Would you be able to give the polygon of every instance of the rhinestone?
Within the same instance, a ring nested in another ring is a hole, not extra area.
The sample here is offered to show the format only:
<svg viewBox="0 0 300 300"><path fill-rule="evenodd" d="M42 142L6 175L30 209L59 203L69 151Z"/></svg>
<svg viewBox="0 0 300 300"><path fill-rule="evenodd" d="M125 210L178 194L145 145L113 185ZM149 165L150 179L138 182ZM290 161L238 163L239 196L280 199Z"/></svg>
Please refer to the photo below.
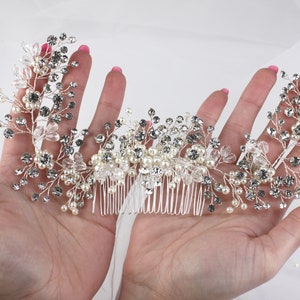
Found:
<svg viewBox="0 0 300 300"><path fill-rule="evenodd" d="M214 126L210 125L207 127L207 132L210 133L211 133L215 130Z"/></svg>
<svg viewBox="0 0 300 300"><path fill-rule="evenodd" d="M187 157L192 160L196 160L199 156L199 154L197 150L191 149L187 152Z"/></svg>
<svg viewBox="0 0 300 300"><path fill-rule="evenodd" d="M14 131L12 129L8 128L6 128L3 133L4 137L8 139L9 139L13 138L14 134Z"/></svg>
<svg viewBox="0 0 300 300"><path fill-rule="evenodd" d="M275 137L277 132L275 131L277 130L271 127L269 127L267 128L267 132L271 137Z"/></svg>
<svg viewBox="0 0 300 300"><path fill-rule="evenodd" d="M62 64L63 63L67 63L68 61L68 56L66 55L62 55L60 60ZM65 68L67 74L68 71L67 68Z"/></svg>
<svg viewBox="0 0 300 300"><path fill-rule="evenodd" d="M160 122L160 118L157 116L155 116L152 118L152 122L155 124L159 123Z"/></svg>
<svg viewBox="0 0 300 300"><path fill-rule="evenodd" d="M102 155L104 156L102 157L104 162L108 162L112 160L112 154L110 152L106 152Z"/></svg>
<svg viewBox="0 0 300 300"><path fill-rule="evenodd" d="M298 124L299 125L295 126L294 130L293 128L293 133L297 134L295 135L300 135L300 125Z"/></svg>
<svg viewBox="0 0 300 300"><path fill-rule="evenodd" d="M121 120L117 119L119 120L116 120L114 124L115 126L115 127L119 128L123 125L122 124Z"/></svg>
<svg viewBox="0 0 300 300"><path fill-rule="evenodd" d="M300 106L300 96L295 97L293 98L293 102L298 106Z"/></svg>
<svg viewBox="0 0 300 300"><path fill-rule="evenodd" d="M284 114L288 117L293 117L294 115L294 109L290 107L289 107L284 110Z"/></svg>
<svg viewBox="0 0 300 300"><path fill-rule="evenodd" d="M46 184L41 182L39 184L38 182L38 187L40 190L44 190L46 188Z"/></svg>
<svg viewBox="0 0 300 300"><path fill-rule="evenodd" d="M60 34L59 39L63 41L64 40L67 38L66 32L65 34L64 32Z"/></svg>
<svg viewBox="0 0 300 300"><path fill-rule="evenodd" d="M39 194L35 193L31 196L31 200L35 202L39 199Z"/></svg>
<svg viewBox="0 0 300 300"><path fill-rule="evenodd" d="M267 111L267 117L268 119L272 119L273 117L273 113L269 111L268 113Z"/></svg>
<svg viewBox="0 0 300 300"><path fill-rule="evenodd" d="M100 143L99 144L104 142L105 140L105 135L103 134L98 134L95 138L96 143Z"/></svg>
<svg viewBox="0 0 300 300"><path fill-rule="evenodd" d="M56 186L54 187L53 187L52 191L52 195L57 197L62 196L63 192L62 188L60 186Z"/></svg>
<svg viewBox="0 0 300 300"><path fill-rule="evenodd" d="M76 41L76 37L72 36L71 35L68 39L69 43L75 43Z"/></svg>
<svg viewBox="0 0 300 300"><path fill-rule="evenodd" d="M50 120L51 122L59 124L61 121L61 117L59 115L55 114L52 116L51 116Z"/></svg>
<svg viewBox="0 0 300 300"><path fill-rule="evenodd" d="M211 203L208 207L208 211L212 213L213 212L215 211L215 206L212 204Z"/></svg>
<svg viewBox="0 0 300 300"><path fill-rule="evenodd" d="M21 156L21 160L24 164L28 164L32 163L33 159L32 155L29 153L25 153Z"/></svg>
<svg viewBox="0 0 300 300"><path fill-rule="evenodd" d="M292 198L294 196L292 191L290 190L285 190L284 192L284 196L287 198Z"/></svg>
<svg viewBox="0 0 300 300"><path fill-rule="evenodd" d="M274 198L278 198L280 195L280 190L278 189L272 188L274 189L270 189L269 194Z"/></svg>
<svg viewBox="0 0 300 300"><path fill-rule="evenodd" d="M215 197L214 200L215 203L219 205L223 204L222 203L222 201L220 197Z"/></svg>
<svg viewBox="0 0 300 300"><path fill-rule="evenodd" d="M187 143L192 144L194 144L201 139L201 135L199 134L198 134L191 133L187 135L186 139Z"/></svg>
<svg viewBox="0 0 300 300"><path fill-rule="evenodd" d="M214 148L218 148L220 145L221 144L219 139L217 138L212 138L210 141L210 145Z"/></svg>
<svg viewBox="0 0 300 300"><path fill-rule="evenodd" d="M77 139L75 142L76 146L78 146L78 147L83 145L83 140L81 139Z"/></svg>
<svg viewBox="0 0 300 300"><path fill-rule="evenodd" d="M284 131L280 133L280 136L281 140L285 141L289 141L290 139L290 133L288 131Z"/></svg>
<svg viewBox="0 0 300 300"><path fill-rule="evenodd" d="M300 164L300 158L296 157L292 157L290 160L291 165L294 167L298 167Z"/></svg>
<svg viewBox="0 0 300 300"><path fill-rule="evenodd" d="M31 167L27 172L28 176L31 178L37 178L39 175L39 170L35 167Z"/></svg>
<svg viewBox="0 0 300 300"><path fill-rule="evenodd" d="M148 115L151 117L154 117L155 113L155 110L152 108L151 107L148 111Z"/></svg>
<svg viewBox="0 0 300 300"><path fill-rule="evenodd" d="M287 176L284 178L284 182L285 186L286 186L290 187L294 185L295 181L295 177L291 176Z"/></svg>
<svg viewBox="0 0 300 300"><path fill-rule="evenodd" d="M66 112L65 118L68 120L72 120L73 118L73 114L69 112L67 114Z"/></svg>
<svg viewBox="0 0 300 300"><path fill-rule="evenodd" d="M48 44L52 46L56 45L57 41L57 37L53 35L49 35L51 36L48 36L47 40Z"/></svg>
<svg viewBox="0 0 300 300"><path fill-rule="evenodd" d="M262 198L265 197L266 193L264 190L259 190L257 194L258 196Z"/></svg>
<svg viewBox="0 0 300 300"><path fill-rule="evenodd" d="M16 191L20 190L21 186L19 185L21 184L15 183L12 185L12 189Z"/></svg>
<svg viewBox="0 0 300 300"><path fill-rule="evenodd" d="M28 183L28 179L26 178L22 178L20 181L20 185L22 186L26 186Z"/></svg>
<svg viewBox="0 0 300 300"><path fill-rule="evenodd" d="M77 82L70 82L69 85L71 88L76 88L78 86Z"/></svg>
<svg viewBox="0 0 300 300"><path fill-rule="evenodd" d="M49 107L43 106L42 106L39 111L40 115L43 117L47 117L51 114L49 113L51 112Z"/></svg>
<svg viewBox="0 0 300 300"><path fill-rule="evenodd" d="M59 76L59 75L55 73L51 73L49 76L49 81L54 82L56 82L58 80Z"/></svg>
<svg viewBox="0 0 300 300"><path fill-rule="evenodd" d="M133 154L135 158L141 158L143 154L143 150L140 148L136 148L133 150Z"/></svg>
<svg viewBox="0 0 300 300"><path fill-rule="evenodd" d="M12 117L10 114L6 114L4 117L5 121L10 122L11 122L13 118Z"/></svg>
<svg viewBox="0 0 300 300"><path fill-rule="evenodd" d="M176 118L176 122L180 124L181 123L184 121L184 117L180 115L181 116L177 116Z"/></svg>
<svg viewBox="0 0 300 300"><path fill-rule="evenodd" d="M50 202L50 197L48 196L44 196L43 198L43 202L46 203Z"/></svg>
<svg viewBox="0 0 300 300"><path fill-rule="evenodd" d="M23 169L16 169L15 171L15 175L19 176L20 175L23 173Z"/></svg>
<svg viewBox="0 0 300 300"><path fill-rule="evenodd" d="M250 201L253 201L255 198L255 193L251 190L247 190L245 194L246 199Z"/></svg>
<svg viewBox="0 0 300 300"><path fill-rule="evenodd" d="M46 175L48 179L52 179L53 180L57 178L58 177L58 173L55 169L51 169L47 171Z"/></svg>
<svg viewBox="0 0 300 300"><path fill-rule="evenodd" d="M72 146L68 145L64 147L64 151L65 155L69 156L73 154L74 152L74 148Z"/></svg>
<svg viewBox="0 0 300 300"><path fill-rule="evenodd" d="M211 185L212 181L210 177L208 176L204 176L203 179L203 184L206 185Z"/></svg>
<svg viewBox="0 0 300 300"><path fill-rule="evenodd" d="M68 97L70 98L74 98L75 97L75 93L72 91L68 93Z"/></svg>
<svg viewBox="0 0 300 300"><path fill-rule="evenodd" d="M284 209L288 206L287 205L285 202L281 202L283 203L280 203L279 207L282 209Z"/></svg>
<svg viewBox="0 0 300 300"><path fill-rule="evenodd" d="M81 132L82 137L83 136L87 136L89 134L88 129L83 129Z"/></svg>
<svg viewBox="0 0 300 300"><path fill-rule="evenodd" d="M140 142L145 140L146 136L145 132L143 131L137 131L135 135L135 139Z"/></svg>
<svg viewBox="0 0 300 300"><path fill-rule="evenodd" d="M71 101L70 103L69 101L68 108L70 109L74 109L76 105L77 104L73 101Z"/></svg>
<svg viewBox="0 0 300 300"><path fill-rule="evenodd" d="M72 63L71 61L71 65L73 68L77 68L79 65L79 63L77 61L73 61Z"/></svg>
<svg viewBox="0 0 300 300"><path fill-rule="evenodd" d="M108 122L107 121L104 125L104 129L108 131L109 130L111 129L111 124Z"/></svg>

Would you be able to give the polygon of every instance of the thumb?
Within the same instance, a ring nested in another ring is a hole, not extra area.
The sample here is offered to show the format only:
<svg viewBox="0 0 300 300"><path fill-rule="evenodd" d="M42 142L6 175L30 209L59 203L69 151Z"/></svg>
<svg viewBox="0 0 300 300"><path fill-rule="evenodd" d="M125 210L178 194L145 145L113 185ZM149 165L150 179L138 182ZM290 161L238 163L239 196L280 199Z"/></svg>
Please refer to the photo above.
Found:
<svg viewBox="0 0 300 300"><path fill-rule="evenodd" d="M266 235L261 237L261 241L262 241L265 252L266 265L267 273L267 277L272 278L279 270L289 258L297 249L300 245L300 206L292 211Z"/></svg>

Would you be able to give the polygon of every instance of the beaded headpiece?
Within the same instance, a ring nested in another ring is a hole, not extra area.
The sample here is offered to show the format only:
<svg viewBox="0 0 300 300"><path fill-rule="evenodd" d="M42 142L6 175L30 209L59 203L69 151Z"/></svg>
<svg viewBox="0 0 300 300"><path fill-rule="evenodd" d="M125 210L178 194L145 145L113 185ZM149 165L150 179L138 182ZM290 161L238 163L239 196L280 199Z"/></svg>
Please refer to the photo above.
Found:
<svg viewBox="0 0 300 300"><path fill-rule="evenodd" d="M269 125L266 130L270 139L281 145L282 150L275 162L270 162L267 156L269 149L269 142L252 139L249 134L245 134L245 144L241 146L242 155L238 160L229 147L213 135L214 127L208 125L198 117L187 113L162 121L153 108L149 109L146 118L131 120L131 109L126 109L124 117L120 117L113 124L107 122L93 139L100 149L85 162L80 150L89 131L73 129L68 132L59 133L60 122L73 119L72 109L77 105L74 100L77 82L69 82L66 87L62 82L62 77L73 68L78 68L78 62L68 60L68 47L76 41L75 37L69 37L64 33L59 36L50 35L47 40L49 48L42 52L38 43L31 45L23 45L24 55L21 61L23 66L14 68L15 79L14 83L15 89L25 89L24 96L20 99L16 96L11 99L0 92L0 102L12 103L11 113L5 115L0 125L4 130L4 138L11 139L17 135L30 134L34 151L20 154L19 168L15 169L16 181L11 183L14 190L19 191L29 185L35 185L36 189L30 200L43 202L60 201L62 212L70 211L76 216L87 201L92 201L93 213L98 202L101 215L122 213L125 206L129 212L142 213L192 214L200 215L205 211L212 212L224 202L228 214L237 209L246 210L250 203L256 210L269 209L274 199L277 207L285 208L289 200L300 197L299 171L300 157L291 155L291 151L299 146L300 130L300 94L298 88L299 75L295 74L291 81L283 71L281 76L289 80L280 97L280 103L274 112L268 112ZM52 153L45 148L45 141L59 145L59 153ZM41 90L37 90L36 83L42 80L47 81ZM228 203L223 198L229 195L232 200Z"/></svg>

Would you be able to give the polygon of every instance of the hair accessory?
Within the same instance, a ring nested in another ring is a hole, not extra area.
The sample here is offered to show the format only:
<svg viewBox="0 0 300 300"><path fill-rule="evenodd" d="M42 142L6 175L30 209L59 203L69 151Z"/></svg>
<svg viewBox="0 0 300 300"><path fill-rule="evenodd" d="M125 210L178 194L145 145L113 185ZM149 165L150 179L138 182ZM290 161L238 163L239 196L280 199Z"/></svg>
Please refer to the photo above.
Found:
<svg viewBox="0 0 300 300"><path fill-rule="evenodd" d="M53 200L61 202L61 212L71 211L76 216L87 201L92 201L93 213L98 205L102 215L123 213L125 210L134 213L201 214L205 211L211 213L215 211L216 207L224 203L227 212L231 213L238 208L245 210L250 202L256 210L269 209L273 201L281 208L285 208L290 200L300 197L299 171L300 160L295 151L299 146L300 132L300 94L298 88L299 75L295 74L291 81L283 71L281 76L289 80L280 97L281 101L274 113L268 112L269 124L267 131L268 137L267 141L253 139L246 133L245 145L241 146L242 155L238 160L229 147L213 136L214 128L196 116L187 113L162 121L153 108L149 109L147 117L131 120L132 113L130 109L125 110L125 117L121 117L112 124L105 123L103 130L94 137L94 141L99 147L98 152L92 155L88 161L84 161L80 150L89 131L75 129L61 133L60 124L73 118L72 110L75 106L76 82L62 83L62 76L78 66L78 62L69 60L67 55L69 46L77 40L63 33L58 37L51 34L47 40L49 47L45 51L36 43L32 45L23 45L24 54L21 67L14 67L16 89L25 89L24 95L20 100L16 95L12 100L0 92L0 102L12 103L12 112L5 115L0 124L4 129L4 138L11 139L20 134L29 134L32 138L32 144L27 153L20 153L19 167L15 169L16 181L11 185L14 190L19 191L28 185L35 186L36 190L31 197L32 201L41 200L46 203ZM280 144L282 150L274 162L269 161L268 154L270 141ZM50 143L58 145L59 153L51 153L46 147ZM43 87L39 88L42 81Z"/></svg>

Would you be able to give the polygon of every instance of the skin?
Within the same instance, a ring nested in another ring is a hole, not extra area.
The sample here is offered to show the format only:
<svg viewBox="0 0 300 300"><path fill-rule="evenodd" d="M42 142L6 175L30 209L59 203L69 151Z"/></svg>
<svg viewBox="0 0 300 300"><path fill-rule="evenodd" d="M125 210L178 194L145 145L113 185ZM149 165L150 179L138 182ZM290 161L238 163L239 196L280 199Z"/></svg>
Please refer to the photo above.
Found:
<svg viewBox="0 0 300 300"><path fill-rule="evenodd" d="M227 215L222 210L201 217L156 215L139 215L134 225L124 268L120 299L229 299L257 286L274 276L287 259L299 247L300 233L300 210L296 209L282 221L282 210L274 209L257 214L250 210ZM70 214L60 213L58 203L52 202L47 205L40 203L34 203L29 199L32 193L29 187L21 192L12 191L11 186L15 176L10 171L17 167L20 154L29 150L30 138L25 136L17 136L11 140L5 141L0 167L0 299L91 299L103 282L108 269L114 244L116 216L100 217L97 213L92 215L88 206L75 217ZM224 144L229 144L234 153L239 154L239 144L243 142L243 133L249 132L256 116L276 80L276 72L271 69L261 69L254 76L245 90L227 122L220 136ZM111 71L107 75L96 112L89 129L92 135L104 122L116 120L121 107L126 85L123 74L117 71ZM76 96L77 106L74 116L79 112L80 104L91 66L91 56L85 51L76 51L72 58L78 60L80 67L65 75L64 82L77 81L78 85ZM198 110L197 115L206 120L210 124L215 124L227 101L227 95L222 91L216 91L210 95ZM86 158L96 151L89 142L80 150ZM272 143L270 160L278 155L279 148L277 144ZM62 131L76 126L76 116L70 123L62 124ZM240 118L247 111L247 119Z"/></svg>

